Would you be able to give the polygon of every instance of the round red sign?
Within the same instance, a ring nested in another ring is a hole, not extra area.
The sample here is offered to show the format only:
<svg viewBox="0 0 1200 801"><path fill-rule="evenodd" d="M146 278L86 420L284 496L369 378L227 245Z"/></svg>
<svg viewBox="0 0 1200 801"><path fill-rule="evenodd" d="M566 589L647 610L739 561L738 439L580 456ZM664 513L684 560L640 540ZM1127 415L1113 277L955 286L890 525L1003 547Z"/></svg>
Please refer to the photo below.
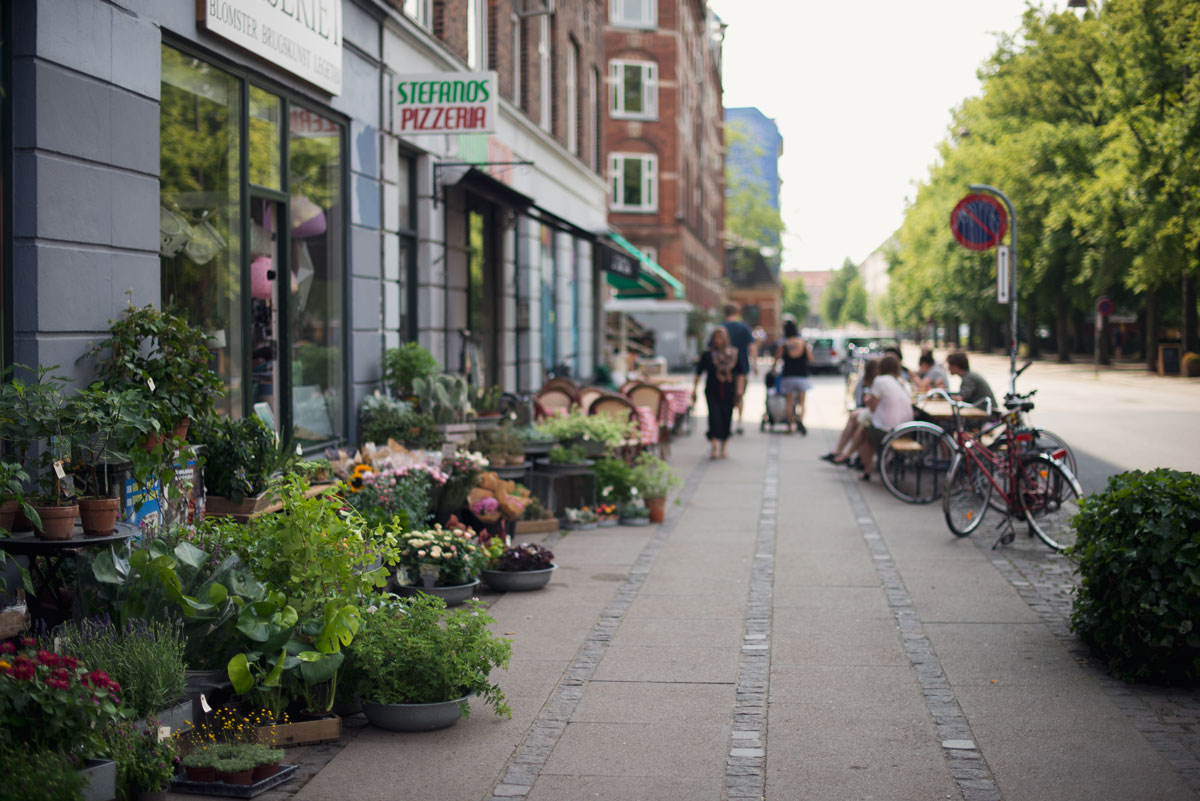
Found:
<svg viewBox="0 0 1200 801"><path fill-rule="evenodd" d="M1008 227L1007 215L1004 206L993 196L986 194L971 194L962 199L956 206L949 217L953 235L960 244L972 250L986 250L995 246L1003 239Z"/></svg>

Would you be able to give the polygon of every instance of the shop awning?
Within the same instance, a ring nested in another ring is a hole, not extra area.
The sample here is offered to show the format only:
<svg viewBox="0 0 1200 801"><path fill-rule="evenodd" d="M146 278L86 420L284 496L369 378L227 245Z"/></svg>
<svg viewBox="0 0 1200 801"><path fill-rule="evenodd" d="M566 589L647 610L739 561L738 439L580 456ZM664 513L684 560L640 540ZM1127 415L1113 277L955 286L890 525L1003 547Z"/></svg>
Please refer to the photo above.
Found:
<svg viewBox="0 0 1200 801"><path fill-rule="evenodd" d="M626 277L607 273L609 283L618 290L618 297L650 297L667 298L669 290L674 292L675 299L684 299L685 291L682 283L618 233L611 231L606 236L636 259L640 266L636 280L632 281Z"/></svg>

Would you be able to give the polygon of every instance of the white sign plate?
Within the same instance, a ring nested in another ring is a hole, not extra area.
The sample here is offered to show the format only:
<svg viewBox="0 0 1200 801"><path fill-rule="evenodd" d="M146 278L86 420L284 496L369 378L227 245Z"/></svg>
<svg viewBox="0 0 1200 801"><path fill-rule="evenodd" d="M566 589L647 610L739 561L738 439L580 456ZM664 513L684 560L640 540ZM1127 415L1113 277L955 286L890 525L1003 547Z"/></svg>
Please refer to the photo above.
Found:
<svg viewBox="0 0 1200 801"><path fill-rule="evenodd" d="M1010 301L1010 271L1009 246L997 246L997 303L1007 305Z"/></svg>
<svg viewBox="0 0 1200 801"><path fill-rule="evenodd" d="M498 84L496 71L474 73L452 72L401 76L395 87L395 131L399 133L418 134L494 133L497 111Z"/></svg>
<svg viewBox="0 0 1200 801"><path fill-rule="evenodd" d="M332 94L341 94L342 84L342 0L199 0L199 21L205 29L242 47Z"/></svg>

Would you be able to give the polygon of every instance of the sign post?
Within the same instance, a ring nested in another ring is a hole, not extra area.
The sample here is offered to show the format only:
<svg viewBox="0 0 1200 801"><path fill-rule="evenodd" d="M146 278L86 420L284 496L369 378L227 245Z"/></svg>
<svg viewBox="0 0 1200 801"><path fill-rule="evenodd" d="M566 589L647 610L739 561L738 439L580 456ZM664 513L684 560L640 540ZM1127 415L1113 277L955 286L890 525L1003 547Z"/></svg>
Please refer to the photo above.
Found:
<svg viewBox="0 0 1200 801"><path fill-rule="evenodd" d="M1009 247L1000 244L997 249L997 303L1002 305L1010 303Z"/></svg>
<svg viewBox="0 0 1200 801"><path fill-rule="evenodd" d="M1018 305L1017 282L1018 247L1017 224L1015 212L1007 196L997 188L982 184L972 184L968 187L975 193L963 198L952 212L950 220L952 231L957 241L965 247L975 250L986 250L1001 243L1011 219L1011 240L1005 254L998 256L998 269L1007 261L1007 292L1010 311L1010 391L1014 391L1018 337L1017 333ZM998 274L997 285L998 301L1002 303L1001 280ZM1003 208L996 199L1003 201Z"/></svg>
<svg viewBox="0 0 1200 801"><path fill-rule="evenodd" d="M1106 296L1102 296L1098 298L1096 308L1096 317L1094 327L1094 377L1098 377L1098 370L1100 362L1101 333L1104 319L1110 316L1114 310L1114 303Z"/></svg>

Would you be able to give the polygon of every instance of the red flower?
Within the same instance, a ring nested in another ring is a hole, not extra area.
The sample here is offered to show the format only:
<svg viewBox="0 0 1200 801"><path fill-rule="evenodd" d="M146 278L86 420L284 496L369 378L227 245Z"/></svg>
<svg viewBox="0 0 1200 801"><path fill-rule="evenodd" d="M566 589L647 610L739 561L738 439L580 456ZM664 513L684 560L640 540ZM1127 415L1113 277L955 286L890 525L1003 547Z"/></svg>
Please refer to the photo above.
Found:
<svg viewBox="0 0 1200 801"><path fill-rule="evenodd" d="M122 689L118 682L114 681L110 681L108 685L108 689L113 693L119 692Z"/></svg>
<svg viewBox="0 0 1200 801"><path fill-rule="evenodd" d="M58 663L64 668L72 671L78 667L78 661L74 656L66 655L61 655Z"/></svg>
<svg viewBox="0 0 1200 801"><path fill-rule="evenodd" d="M60 664L59 656L55 653L42 649L44 650L38 650L36 655L39 662L48 667L56 667Z"/></svg>
<svg viewBox="0 0 1200 801"><path fill-rule="evenodd" d="M93 670L84 677L83 682L95 688L109 688L111 680L109 676L105 671L99 670Z"/></svg>
<svg viewBox="0 0 1200 801"><path fill-rule="evenodd" d="M13 677L19 680L29 680L33 679L36 673L36 669L34 663L26 657L20 656L14 660L10 673Z"/></svg>
<svg viewBox="0 0 1200 801"><path fill-rule="evenodd" d="M56 675L51 675L45 679L46 686L52 689L65 690L69 689L69 681L65 676L61 677Z"/></svg>
<svg viewBox="0 0 1200 801"><path fill-rule="evenodd" d="M20 641L23 647L32 648L36 645L36 640L31 637L22 637Z"/></svg>
<svg viewBox="0 0 1200 801"><path fill-rule="evenodd" d="M14 654L16 651L16 647L11 641L0 642L0 654Z"/></svg>

